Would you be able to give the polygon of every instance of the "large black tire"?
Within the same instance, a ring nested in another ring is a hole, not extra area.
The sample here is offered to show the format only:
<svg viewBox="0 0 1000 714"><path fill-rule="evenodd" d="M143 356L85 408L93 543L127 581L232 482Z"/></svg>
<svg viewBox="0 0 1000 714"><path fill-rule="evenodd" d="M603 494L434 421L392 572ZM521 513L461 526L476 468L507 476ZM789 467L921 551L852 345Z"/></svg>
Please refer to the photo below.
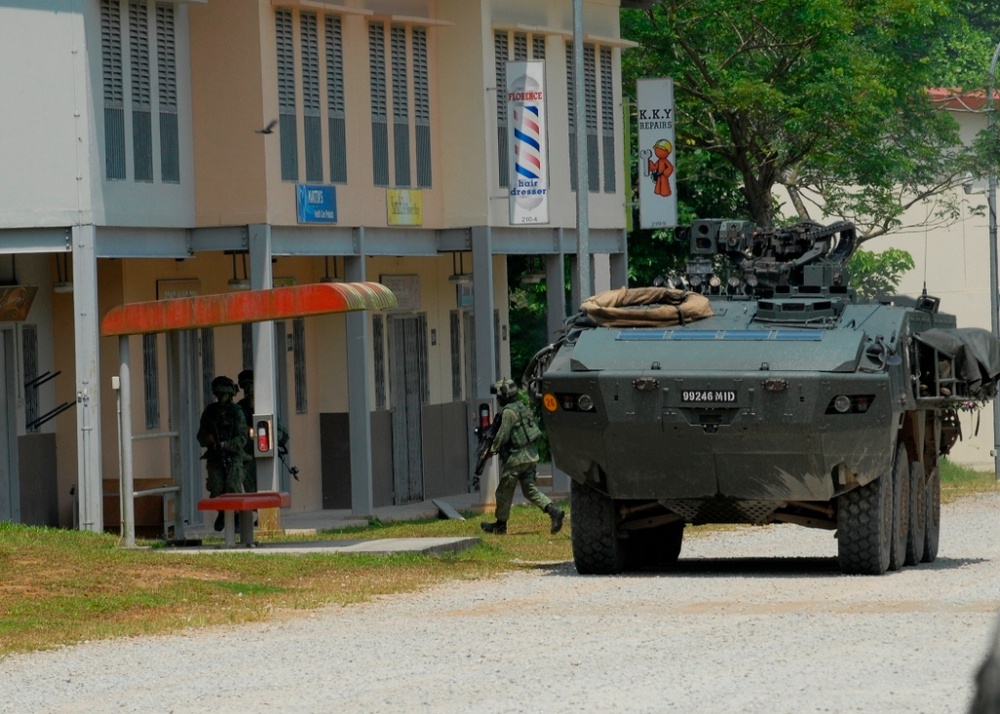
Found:
<svg viewBox="0 0 1000 714"><path fill-rule="evenodd" d="M572 530L571 538L575 565L579 574L614 574L622 572L626 565L625 550L622 540L617 536L615 505L613 499L587 485L572 481L571 486L571 508Z"/></svg>
<svg viewBox="0 0 1000 714"><path fill-rule="evenodd" d="M629 569L650 566L659 566L675 564L681 551L684 528L684 522L677 522L653 528L631 531L628 538L623 541L626 552L626 564Z"/></svg>
<svg viewBox="0 0 1000 714"><path fill-rule="evenodd" d="M910 500L910 488L911 472L907 453L904 445L900 444L897 449L892 467L892 532L890 550L889 570L896 571L903 567L906 557L906 547L909 528Z"/></svg>
<svg viewBox="0 0 1000 714"><path fill-rule="evenodd" d="M892 468L862 487L846 492L838 498L837 530L838 548L838 560L842 571L846 574L859 574L880 575L886 572L889 564L893 522L892 505Z"/></svg>
<svg viewBox="0 0 1000 714"><path fill-rule="evenodd" d="M927 510L926 504L927 496L927 485L923 463L913 462L910 466L909 528L906 543L905 565L916 565L921 562L925 549Z"/></svg>
<svg viewBox="0 0 1000 714"><path fill-rule="evenodd" d="M932 469L927 480L925 533L925 543L922 562L930 563L935 561L938 551L940 532L941 490L940 473L936 464Z"/></svg>

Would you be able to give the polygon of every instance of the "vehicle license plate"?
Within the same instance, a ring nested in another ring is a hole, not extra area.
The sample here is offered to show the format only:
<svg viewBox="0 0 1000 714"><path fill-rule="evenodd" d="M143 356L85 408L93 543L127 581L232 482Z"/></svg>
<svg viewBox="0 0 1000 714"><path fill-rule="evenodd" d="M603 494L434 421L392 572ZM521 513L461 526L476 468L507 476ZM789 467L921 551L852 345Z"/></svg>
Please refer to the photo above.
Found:
<svg viewBox="0 0 1000 714"><path fill-rule="evenodd" d="M721 404L735 404L737 401L737 394L736 390L694 389L681 390L681 401L686 404L697 404L702 403Z"/></svg>

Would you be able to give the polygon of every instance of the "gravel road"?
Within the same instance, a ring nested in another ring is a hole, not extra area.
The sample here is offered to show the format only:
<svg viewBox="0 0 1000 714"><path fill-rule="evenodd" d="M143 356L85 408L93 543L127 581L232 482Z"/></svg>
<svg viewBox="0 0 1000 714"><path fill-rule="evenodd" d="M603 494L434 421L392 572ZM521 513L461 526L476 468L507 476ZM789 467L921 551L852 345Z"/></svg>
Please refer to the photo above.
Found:
<svg viewBox="0 0 1000 714"><path fill-rule="evenodd" d="M845 577L837 571L833 533L788 526L751 528L687 539L676 570L615 577L579 577L570 563L550 564L490 581L453 583L423 593L388 597L368 604L323 610L263 624L187 632L181 635L100 642L0 660L0 712L474 712L706 712L812 712L929 713L966 712L974 688L973 677L989 645L1000 606L1000 495L990 493L945 506L938 561L878 577Z"/></svg>

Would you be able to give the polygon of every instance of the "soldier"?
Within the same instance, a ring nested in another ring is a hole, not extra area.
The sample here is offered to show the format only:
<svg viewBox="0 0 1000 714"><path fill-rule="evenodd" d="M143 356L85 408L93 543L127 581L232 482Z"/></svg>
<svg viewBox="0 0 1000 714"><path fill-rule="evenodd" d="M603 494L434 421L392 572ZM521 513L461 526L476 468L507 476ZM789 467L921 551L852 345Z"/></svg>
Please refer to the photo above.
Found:
<svg viewBox="0 0 1000 714"><path fill-rule="evenodd" d="M252 369L246 369L240 372L237 379L239 387L244 393L245 397L237 403L242 408L246 422L250 431L245 450L249 460L247 464L247 474L245 482L245 491L250 492L257 492L256 463L253 452L254 444L252 430L254 411L254 374ZM279 459L285 452L289 436L286 430L275 421L278 440Z"/></svg>
<svg viewBox="0 0 1000 714"><path fill-rule="evenodd" d="M212 382L212 391L217 401L206 407L201 416L197 440L206 451L201 458L206 459L207 465L206 485L210 497L216 497L225 493L243 493L247 460L245 445L248 439L248 428L242 410L233 401L237 386L228 377L218 376ZM224 526L224 513L219 511L213 527L220 532Z"/></svg>
<svg viewBox="0 0 1000 714"><path fill-rule="evenodd" d="M533 444L541 435L530 407L519 398L519 389L511 379L503 378L491 386L491 393L496 395L501 406L501 423L489 451L500 455L501 474L496 491L496 521L492 523L482 522L481 527L485 532L501 535L506 533L508 519L515 489L519 482L524 496L551 517L550 533L555 534L561 529L565 515L550 499L539 491L536 485L536 467L539 457Z"/></svg>

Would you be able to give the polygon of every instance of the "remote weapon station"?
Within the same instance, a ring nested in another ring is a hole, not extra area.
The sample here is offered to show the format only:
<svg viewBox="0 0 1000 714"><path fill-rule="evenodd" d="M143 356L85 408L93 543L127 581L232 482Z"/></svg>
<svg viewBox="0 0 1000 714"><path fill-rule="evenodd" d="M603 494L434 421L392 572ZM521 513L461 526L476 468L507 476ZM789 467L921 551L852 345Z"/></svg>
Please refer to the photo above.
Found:
<svg viewBox="0 0 1000 714"><path fill-rule="evenodd" d="M986 329L957 329L955 317L939 312L939 299L929 296L861 301L849 285L846 263L858 243L853 223L804 223L782 228L760 228L744 221L700 220L677 232L691 241L686 274L651 288L613 290L591 297L567 323L560 339L534 356L523 379L532 398L540 401L554 463L571 477L572 541L575 564L580 573L613 573L677 560L686 524L731 523L756 524L786 523L834 532L840 568L848 574L876 574L936 559L940 529L939 461L962 435L957 411L992 399L1000 369L1000 344Z"/></svg>

